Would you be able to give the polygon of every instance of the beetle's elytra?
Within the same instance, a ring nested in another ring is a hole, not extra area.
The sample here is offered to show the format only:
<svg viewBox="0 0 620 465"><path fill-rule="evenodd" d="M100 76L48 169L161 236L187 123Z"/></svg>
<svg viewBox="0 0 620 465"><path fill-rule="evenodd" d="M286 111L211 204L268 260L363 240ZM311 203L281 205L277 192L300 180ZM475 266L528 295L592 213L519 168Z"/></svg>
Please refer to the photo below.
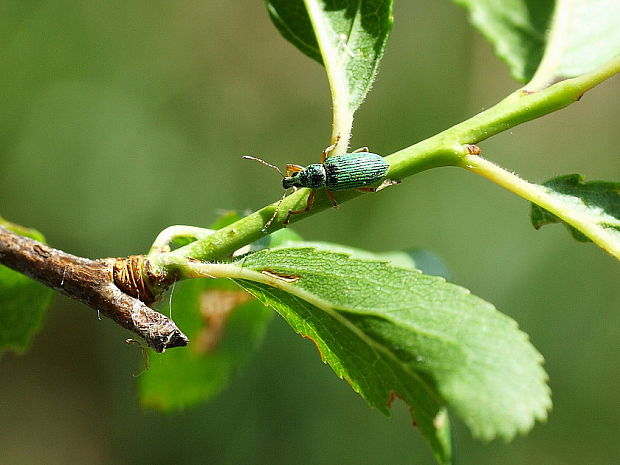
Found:
<svg viewBox="0 0 620 465"><path fill-rule="evenodd" d="M284 177L282 184L285 189L292 187L298 188L305 187L316 189L325 188L334 191L353 189L375 184L385 178L389 167L388 163L379 155L367 152L355 152L326 158L323 163L310 165L298 171L293 171L290 176Z"/></svg>
<svg viewBox="0 0 620 465"><path fill-rule="evenodd" d="M363 192L374 192L400 181L385 180L390 165L379 155L369 152L366 146L351 153L330 157L326 155L336 147L336 143L326 148L322 153L321 162L304 167L299 165L291 164L286 164L286 174L282 173L279 168L260 159L250 156L244 156L244 158L256 160L278 171L283 177L282 184L285 192L270 220L265 225L263 230L267 229L275 219L279 210L279 205L286 195L286 189L309 188L314 189L308 197L306 207L300 210L289 210L287 217L282 223L285 227L289 222L292 215L307 212L312 208L317 189L325 188L327 196L334 207L338 205L332 191L339 191L353 189ZM384 180L378 188L366 187Z"/></svg>

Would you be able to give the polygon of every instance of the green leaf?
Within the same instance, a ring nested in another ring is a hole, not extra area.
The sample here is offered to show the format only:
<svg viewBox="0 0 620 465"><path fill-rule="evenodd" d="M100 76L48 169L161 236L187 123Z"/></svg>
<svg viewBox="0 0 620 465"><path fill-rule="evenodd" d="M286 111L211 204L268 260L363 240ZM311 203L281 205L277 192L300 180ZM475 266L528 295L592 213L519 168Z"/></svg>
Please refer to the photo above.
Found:
<svg viewBox="0 0 620 465"><path fill-rule="evenodd" d="M450 279L450 271L446 263L436 254L430 250L419 248L407 249L409 250L387 252L380 254L382 258L387 259L392 265L403 268L414 268L419 270L428 275L440 276L446 279Z"/></svg>
<svg viewBox="0 0 620 465"><path fill-rule="evenodd" d="M535 204L531 203L531 221L534 227L538 229L547 224L556 223L564 224L576 240L584 242L592 241L586 234L602 234L609 235L615 244L615 250L620 253L620 183L600 181L583 182L583 177L578 174L570 174L551 179L543 184L547 189L547 193L560 202L568 217L580 217L583 231L577 229L543 208Z"/></svg>
<svg viewBox="0 0 620 465"><path fill-rule="evenodd" d="M527 90L539 90L556 82L592 71L620 54L620 3L614 0L508 0L501 2L490 0L455 0L470 10L472 22L494 46L498 55L507 63L514 77L522 82L532 79Z"/></svg>
<svg viewBox="0 0 620 465"><path fill-rule="evenodd" d="M271 306L282 315L295 331L315 344L323 361L329 364L337 375L347 381L353 389L365 398L370 405L389 415L391 405L396 397L402 398L409 406L415 422L429 441L440 463L449 464L451 459L449 421L438 395L430 385L433 381L425 379L424 375L411 372L403 365L392 359L389 353L384 355L382 348L367 339L363 332L355 327L355 320L336 318L325 311L299 298L263 284L239 280L240 285L263 302Z"/></svg>
<svg viewBox="0 0 620 465"><path fill-rule="evenodd" d="M496 54L507 64L513 77L519 81L526 82L533 76L542 59L546 43L546 33L550 24L555 2L551 0L504 0L500 2L493 0L455 0L455 2L467 8L470 13L470 21L485 37L494 46Z"/></svg>
<svg viewBox="0 0 620 465"><path fill-rule="evenodd" d="M472 295L465 289L445 282L442 278L423 275L419 271L395 267L385 262L355 258L348 255L303 247L298 248L283 248L258 252L239 261L240 270L237 282L254 295L277 310L295 330L315 343L325 361L374 407L387 414L394 395L402 398L411 408L414 421L429 441L441 463L450 463L451 452L447 431L444 403L464 420L476 437L488 439L498 436L510 439L517 433L529 430L536 419L544 419L550 404L547 376L541 366L542 358L512 320L496 311L492 305Z"/></svg>
<svg viewBox="0 0 620 465"><path fill-rule="evenodd" d="M416 248L405 250L382 252L370 252L366 250L329 242L319 241L304 241L301 246L308 247L312 247L321 250L343 253L355 258L377 260L384 260L389 262L393 265L402 268L417 269L426 274L448 278L450 274L447 266L439 256L432 252L426 249ZM273 244L272 247L285 246L296 247L300 245L295 242L301 242L301 238L294 241L286 241L280 244Z"/></svg>
<svg viewBox="0 0 620 465"><path fill-rule="evenodd" d="M52 290L44 286L22 274L0 265L0 356L4 351L24 352L30 345L34 336L42 326L43 320L52 295ZM42 234L33 229L23 227L7 221L0 217L0 225L18 234L29 237L44 243L45 239Z"/></svg>
<svg viewBox="0 0 620 465"><path fill-rule="evenodd" d="M304 53L325 66L331 89L334 113L333 138L340 134L344 142L348 142L354 113L364 99L372 84L392 26L392 0L267 0L267 8L273 22L283 36Z"/></svg>
<svg viewBox="0 0 620 465"><path fill-rule="evenodd" d="M620 3L615 0L557 0L550 31L548 33L545 53L538 69L528 86L528 90L540 90L556 82L581 75L594 70L616 57L620 56Z"/></svg>
<svg viewBox="0 0 620 465"><path fill-rule="evenodd" d="M309 57L323 65L322 56L307 9L302 0L266 0L267 9L271 19L282 36Z"/></svg>
<svg viewBox="0 0 620 465"><path fill-rule="evenodd" d="M165 411L173 411L208 400L226 388L232 376L248 359L261 343L268 324L272 320L273 312L244 292L228 280L214 279L195 279L178 283L173 288L170 306L175 321L189 337L190 343L186 349L158 354L153 353L149 368L139 377L139 393L141 402L147 406Z"/></svg>

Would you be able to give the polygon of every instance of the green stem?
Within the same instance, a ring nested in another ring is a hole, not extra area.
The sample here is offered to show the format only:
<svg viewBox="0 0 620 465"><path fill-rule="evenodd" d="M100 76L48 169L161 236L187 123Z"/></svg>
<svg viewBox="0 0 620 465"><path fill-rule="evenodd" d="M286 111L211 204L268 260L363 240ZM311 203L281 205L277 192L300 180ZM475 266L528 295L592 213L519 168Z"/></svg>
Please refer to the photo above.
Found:
<svg viewBox="0 0 620 465"><path fill-rule="evenodd" d="M343 65L338 46L334 46L335 34L319 2L306 0L305 5L314 30L321 53L331 92L333 113L332 130L330 142L337 144L333 151L332 155L340 155L346 152L352 130L354 110L351 109L350 96L348 87L346 66Z"/></svg>
<svg viewBox="0 0 620 465"><path fill-rule="evenodd" d="M160 232L151 247L148 254L149 257L158 254L168 252L170 251L170 244L177 240L184 240L187 242L192 242L206 237L213 234L213 230L191 226L181 225L175 225L167 228Z"/></svg>
<svg viewBox="0 0 620 465"><path fill-rule="evenodd" d="M437 148L441 146L446 147L470 144L476 144L494 135L512 128L518 125L563 108L579 100L584 93L620 71L620 56L596 70L576 78L565 80L538 92L528 92L527 86L514 92L492 107L459 124L428 139L386 157L391 166L389 176L398 179L419 172L420 163L411 164L412 160L420 156L427 150L426 158L438 156Z"/></svg>
<svg viewBox="0 0 620 465"><path fill-rule="evenodd" d="M616 236L598 224L597 218L580 209L568 208L566 201L552 195L550 190L542 186L528 182L481 157L475 156L468 156L463 159L463 167L490 180L512 192L544 208L583 233L595 243L616 258L620 259L620 252Z"/></svg>
<svg viewBox="0 0 620 465"><path fill-rule="evenodd" d="M474 144L523 123L563 108L580 99L585 92L620 71L620 56L595 71L575 78L566 80L534 93L521 89L514 92L493 107L439 134L386 157L391 166L387 178L399 180L425 170L445 166L464 166L463 159L470 159L469 144ZM243 246L259 239L267 234L262 229L273 214L277 205L272 204L206 237L168 253L155 254L149 257L151 266L157 272L164 274L171 272L188 259L204 261L221 260ZM310 189L302 189L283 200L269 232L280 229L288 211L303 208ZM525 195L525 191L520 190L512 184L521 185L519 178L495 177L488 178L520 195ZM302 215L293 215L291 223L330 207L323 195L318 195L313 209ZM337 195L340 203L362 194L346 191Z"/></svg>

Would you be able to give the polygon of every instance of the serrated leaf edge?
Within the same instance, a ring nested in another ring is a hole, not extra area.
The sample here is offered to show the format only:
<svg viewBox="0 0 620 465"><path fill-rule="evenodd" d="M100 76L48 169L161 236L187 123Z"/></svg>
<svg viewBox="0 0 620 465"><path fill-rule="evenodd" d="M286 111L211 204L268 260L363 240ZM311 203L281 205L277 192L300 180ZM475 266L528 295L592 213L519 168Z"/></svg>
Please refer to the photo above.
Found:
<svg viewBox="0 0 620 465"><path fill-rule="evenodd" d="M541 381L545 384L546 402L537 409L532 409L529 420L522 424L516 424L513 428L502 431L495 429L491 432L489 428L481 429L469 423L466 418L462 418L469 427L475 437L488 441L499 436L508 442L518 434L524 434L532 428L536 421L546 421L548 412L551 408L550 391L548 384L548 374L543 370L544 377ZM292 283L281 283L284 285L273 285L260 280L264 284L275 287L319 308L340 321L344 317L340 315L339 311L348 312L360 315L375 315L370 312L365 312L344 307L334 308L331 304L300 288ZM335 252L301 245L291 247L283 246L261 251L262 254L269 254L279 250L291 248L326 253L336 256L361 262L381 264L407 272L423 273L419 270L392 265L389 261L378 259L352 257L351 255L345 252ZM521 330L517 322L498 311L496 307L490 303L480 299L491 310L505 317L507 322L519 335L522 342L531 344L529 336ZM451 286L465 296L471 296L477 298L468 289L449 282L442 277L426 275L424 276L436 282ZM413 371L393 355L389 349L383 346L362 333L366 342L373 347L381 347L386 353L409 373ZM458 348L458 344L427 332L417 330L421 333L429 335ZM538 356L536 361L541 367L545 359L536 351ZM451 404L440 396L438 401L445 405ZM424 383L425 388L440 395ZM391 324L402 327L402 325L390 320ZM356 331L356 335L359 329L349 322ZM413 372L419 380L419 375L414 370Z"/></svg>
<svg viewBox="0 0 620 465"><path fill-rule="evenodd" d="M236 262L225 264L194 263L189 266L208 269L208 274L214 277L226 277L234 280L239 279L257 282L279 289L297 298L322 310L343 323L358 336L360 330L339 313L340 307L336 309L330 304L297 286L292 282L279 279L273 274L265 274L242 266L246 256ZM510 429L501 430L494 428L492 432L487 428L481 429L469 423L466 418L462 418L468 425L474 436L487 441L500 437L507 441L530 430L537 421L546 421L547 413L551 408L550 389L547 383L548 379L547 373L543 370L544 377L541 381L545 384L546 402L537 409L531 409L528 421L522 424L516 424ZM393 265L388 261L353 257L345 252L333 252L301 245L297 247L289 247L285 246L262 250L260 254L268 254L290 248L327 253L346 259L370 263L378 263L407 272L417 272L421 274L420 270L404 268ZM379 348L404 369L418 380L419 375L393 355L390 350L363 333L363 338L372 348ZM495 306L481 299L483 303L506 318L513 329L517 331L523 342L531 343L527 334L521 331L517 322L498 311ZM424 275L428 278L455 287L464 295L474 295L467 289L448 282L443 277ZM444 405L450 405L437 391L429 387L427 383L421 382L422 386ZM343 311L362 315L367 313L343 308ZM538 351L537 363L540 367L544 360Z"/></svg>

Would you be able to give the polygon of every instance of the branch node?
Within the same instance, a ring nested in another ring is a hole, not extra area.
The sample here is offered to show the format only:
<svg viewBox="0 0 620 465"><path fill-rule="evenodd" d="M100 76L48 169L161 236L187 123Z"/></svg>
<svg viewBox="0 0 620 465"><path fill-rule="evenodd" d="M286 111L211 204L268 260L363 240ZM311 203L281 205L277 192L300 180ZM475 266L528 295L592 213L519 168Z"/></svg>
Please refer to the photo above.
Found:
<svg viewBox="0 0 620 465"><path fill-rule="evenodd" d="M115 285L125 293L144 302L147 306L156 302L157 298L154 294L147 280L147 275L148 261L144 255L134 255L126 258L122 257L116 258L113 268L113 277Z"/></svg>
<svg viewBox="0 0 620 465"><path fill-rule="evenodd" d="M480 147L474 144L469 144L465 146L467 151L470 155L480 155L481 151Z"/></svg>

